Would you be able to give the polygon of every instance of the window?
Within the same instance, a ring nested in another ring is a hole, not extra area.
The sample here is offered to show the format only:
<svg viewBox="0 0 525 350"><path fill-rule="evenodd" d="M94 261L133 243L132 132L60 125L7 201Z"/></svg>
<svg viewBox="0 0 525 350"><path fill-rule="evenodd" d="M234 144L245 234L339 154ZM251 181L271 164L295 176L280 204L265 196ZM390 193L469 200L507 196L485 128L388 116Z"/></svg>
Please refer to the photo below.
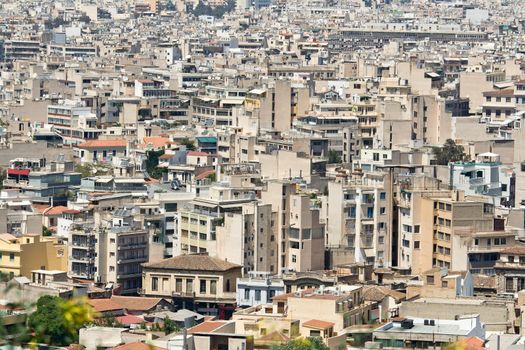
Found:
<svg viewBox="0 0 525 350"><path fill-rule="evenodd" d="M295 263L297 262L297 257L294 253L292 256L292 262Z"/></svg>
<svg viewBox="0 0 525 350"><path fill-rule="evenodd" d="M14 253L10 253L9 258L9 259L12 263L15 259L15 254Z"/></svg>
<svg viewBox="0 0 525 350"><path fill-rule="evenodd" d="M380 214L382 215L386 213L386 208L384 207L380 207Z"/></svg>
<svg viewBox="0 0 525 350"><path fill-rule="evenodd" d="M200 293L202 294L206 294L206 280L200 280Z"/></svg>
<svg viewBox="0 0 525 350"><path fill-rule="evenodd" d="M434 285L434 276L427 276L427 284L430 285Z"/></svg>
<svg viewBox="0 0 525 350"><path fill-rule="evenodd" d="M249 300L250 298L250 289L245 289L244 292L244 300Z"/></svg>
<svg viewBox="0 0 525 350"><path fill-rule="evenodd" d="M193 280L191 279L187 279L186 282L186 293L188 294L193 293Z"/></svg>
<svg viewBox="0 0 525 350"><path fill-rule="evenodd" d="M158 278L156 277L152 277L151 284L152 291L158 291Z"/></svg>
<svg viewBox="0 0 525 350"><path fill-rule="evenodd" d="M260 301L261 299L261 290L255 290L255 301Z"/></svg>
<svg viewBox="0 0 525 350"><path fill-rule="evenodd" d="M215 280L211 280L210 283L210 294L211 294L215 295L217 292L217 281Z"/></svg>
<svg viewBox="0 0 525 350"><path fill-rule="evenodd" d="M420 249L420 241L414 241L414 249Z"/></svg>
<svg viewBox="0 0 525 350"><path fill-rule="evenodd" d="M513 263L514 261L514 256L508 256L508 261L509 263Z"/></svg>
<svg viewBox="0 0 525 350"><path fill-rule="evenodd" d="M414 233L420 233L420 225L414 225Z"/></svg>
<svg viewBox="0 0 525 350"><path fill-rule="evenodd" d="M310 330L310 337L320 337L321 335L321 334L320 330Z"/></svg>
<svg viewBox="0 0 525 350"><path fill-rule="evenodd" d="M448 288L448 281L442 281L442 287L444 288Z"/></svg>
<svg viewBox="0 0 525 350"><path fill-rule="evenodd" d="M386 192L380 192L380 200L385 200L386 198Z"/></svg>
<svg viewBox="0 0 525 350"><path fill-rule="evenodd" d="M176 280L175 287L175 291L179 293L182 292L182 283L183 283L181 278L177 278Z"/></svg>

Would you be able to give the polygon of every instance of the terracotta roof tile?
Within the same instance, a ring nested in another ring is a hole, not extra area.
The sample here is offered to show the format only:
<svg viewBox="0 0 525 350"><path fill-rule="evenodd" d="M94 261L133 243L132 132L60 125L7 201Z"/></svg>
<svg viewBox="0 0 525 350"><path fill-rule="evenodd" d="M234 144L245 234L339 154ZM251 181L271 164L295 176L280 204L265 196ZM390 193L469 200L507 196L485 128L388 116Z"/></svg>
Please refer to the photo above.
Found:
<svg viewBox="0 0 525 350"><path fill-rule="evenodd" d="M110 299L88 299L87 303L93 307L97 312L102 312L118 310L122 310L123 308L121 305Z"/></svg>
<svg viewBox="0 0 525 350"><path fill-rule="evenodd" d="M322 329L322 330L330 328L334 326L335 324L331 322L324 321L322 320L313 319L303 323L304 328L305 327L317 329Z"/></svg>
<svg viewBox="0 0 525 350"><path fill-rule="evenodd" d="M140 342L133 342L114 347L111 349L116 350L165 350L165 348L158 347L148 344Z"/></svg>
<svg viewBox="0 0 525 350"><path fill-rule="evenodd" d="M188 333L190 334L195 333L208 333L213 331L226 324L228 322L224 321L206 321L188 329Z"/></svg>
<svg viewBox="0 0 525 350"><path fill-rule="evenodd" d="M501 254L512 254L521 255L525 255L525 246L515 246L513 247L509 247L501 250L500 253Z"/></svg>
<svg viewBox="0 0 525 350"><path fill-rule="evenodd" d="M44 209L43 215L47 216L47 215L51 216L52 215L59 215L69 210L69 208L65 206L56 206L54 207L49 208L45 210Z"/></svg>
<svg viewBox="0 0 525 350"><path fill-rule="evenodd" d="M115 295L111 297L111 301L112 301L119 305L123 308L127 310L136 311L148 311L154 309L162 300L161 298L145 297L120 296L115 296Z"/></svg>
<svg viewBox="0 0 525 350"><path fill-rule="evenodd" d="M227 261L212 257L206 254L192 254L188 255L182 255L171 258L165 259L161 261L152 263L147 263L143 264L144 268L166 269L200 271L227 271L232 269L241 268L241 266Z"/></svg>
<svg viewBox="0 0 525 350"><path fill-rule="evenodd" d="M120 147L126 147L127 145L127 141L123 139L120 139L116 140L93 140L87 141L78 145L77 147L80 148L99 148Z"/></svg>

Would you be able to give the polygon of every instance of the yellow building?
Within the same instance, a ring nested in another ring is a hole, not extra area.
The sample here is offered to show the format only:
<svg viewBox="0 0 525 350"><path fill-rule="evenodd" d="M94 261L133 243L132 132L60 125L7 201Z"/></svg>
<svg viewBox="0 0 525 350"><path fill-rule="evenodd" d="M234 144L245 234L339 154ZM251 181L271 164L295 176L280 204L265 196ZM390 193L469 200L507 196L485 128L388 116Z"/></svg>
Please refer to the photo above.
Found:
<svg viewBox="0 0 525 350"><path fill-rule="evenodd" d="M67 250L65 245L57 242L56 238L47 237L43 237L37 234L28 234L18 237L8 234L0 234L0 272L12 276L24 276L30 278L32 270L42 269L43 270L58 270L67 271Z"/></svg>

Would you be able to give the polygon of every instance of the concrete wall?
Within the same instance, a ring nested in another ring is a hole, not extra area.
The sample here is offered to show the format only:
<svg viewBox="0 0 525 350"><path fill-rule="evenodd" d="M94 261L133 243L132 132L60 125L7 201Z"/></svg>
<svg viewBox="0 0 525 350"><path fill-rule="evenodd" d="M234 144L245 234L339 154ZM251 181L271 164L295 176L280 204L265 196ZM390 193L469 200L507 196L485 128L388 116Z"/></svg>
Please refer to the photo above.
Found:
<svg viewBox="0 0 525 350"><path fill-rule="evenodd" d="M401 304L400 309L400 316L403 317L409 316L433 319L454 319L456 315L479 314L481 322L485 323L487 331L506 331L515 318L513 313L509 313L508 307L504 302L498 303L471 303L472 299L465 299L465 303L461 303L459 298L453 302L449 302L445 299L437 300L436 299L423 302L414 302L406 301Z"/></svg>
<svg viewBox="0 0 525 350"><path fill-rule="evenodd" d="M62 154L68 159L73 159L73 148L48 148L46 142L37 142L35 143L26 143L14 144L10 149L0 149L0 167L6 167L9 165L9 161L15 158L23 157L30 158L47 158L48 161L56 159L56 157Z"/></svg>

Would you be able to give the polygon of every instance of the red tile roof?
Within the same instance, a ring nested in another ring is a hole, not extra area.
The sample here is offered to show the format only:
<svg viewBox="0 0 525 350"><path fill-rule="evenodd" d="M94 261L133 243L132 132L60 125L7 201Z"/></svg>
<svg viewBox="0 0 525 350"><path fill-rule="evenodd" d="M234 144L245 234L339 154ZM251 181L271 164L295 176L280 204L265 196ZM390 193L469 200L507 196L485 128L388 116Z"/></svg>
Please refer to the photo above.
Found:
<svg viewBox="0 0 525 350"><path fill-rule="evenodd" d="M484 92L483 93L484 96L510 96L514 94L514 90L512 89L504 89L502 90L496 90Z"/></svg>
<svg viewBox="0 0 525 350"><path fill-rule="evenodd" d="M195 176L195 180L201 180L215 173L215 170L211 169L213 170L208 170L201 173Z"/></svg>
<svg viewBox="0 0 525 350"><path fill-rule="evenodd" d="M55 206L57 207L52 207L47 209L43 211L43 215L45 216L60 215L65 212L69 210L69 208L65 206Z"/></svg>
<svg viewBox="0 0 525 350"><path fill-rule="evenodd" d="M101 312L112 311L120 310L124 309L121 305L110 299L88 299L87 303L93 307L97 312Z"/></svg>
<svg viewBox="0 0 525 350"><path fill-rule="evenodd" d="M123 139L120 139L116 140L93 140L87 141L78 145L77 147L80 148L110 148L121 147L123 148L127 146L127 141Z"/></svg>
<svg viewBox="0 0 525 350"><path fill-rule="evenodd" d="M187 154L187 156L211 156L211 154L205 152L193 151L189 151Z"/></svg>
<svg viewBox="0 0 525 350"><path fill-rule="evenodd" d="M123 308L127 310L136 311L148 311L154 309L162 300L161 298L147 297L120 296L115 296L115 295L111 297L111 301L115 302Z"/></svg>
<svg viewBox="0 0 525 350"><path fill-rule="evenodd" d="M147 263L143 264L144 268L162 269L171 270L201 271L228 271L232 269L240 269L242 266L210 256L206 254L189 254L187 255L180 255L172 258L168 258L157 262Z"/></svg>
<svg viewBox="0 0 525 350"><path fill-rule="evenodd" d="M125 325L138 324L145 322L144 319L137 316L131 315L123 315L125 316L120 316L116 317L116 320L121 323Z"/></svg>
<svg viewBox="0 0 525 350"><path fill-rule="evenodd" d="M209 333L226 324L228 322L222 321L205 321L207 322L202 322L202 323L188 329L188 333L190 334L195 333Z"/></svg>
<svg viewBox="0 0 525 350"><path fill-rule="evenodd" d="M164 348L158 347L144 343L140 342L131 342L133 343L129 343L115 347L111 348L114 350L167 350Z"/></svg>
<svg viewBox="0 0 525 350"><path fill-rule="evenodd" d="M303 326L306 327L316 329L320 329L324 330L332 327L335 325L334 323L320 320L314 319L308 321L303 323Z"/></svg>

